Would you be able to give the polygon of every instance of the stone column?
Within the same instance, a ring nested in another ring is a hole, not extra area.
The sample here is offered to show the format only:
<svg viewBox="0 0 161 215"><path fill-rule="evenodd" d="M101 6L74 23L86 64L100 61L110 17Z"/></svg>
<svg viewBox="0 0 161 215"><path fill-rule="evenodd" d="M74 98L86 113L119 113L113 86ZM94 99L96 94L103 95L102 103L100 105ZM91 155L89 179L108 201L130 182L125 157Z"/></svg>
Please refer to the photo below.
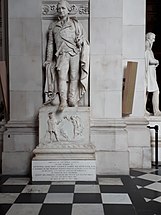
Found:
<svg viewBox="0 0 161 215"><path fill-rule="evenodd" d="M9 0L8 3L9 41L9 85L10 107L10 119L6 126L7 130L4 134L3 162L2 167L3 174L25 174L29 172L30 166L30 157L32 156L31 152L35 147L36 143L35 124L37 117L38 110L42 103L42 70L41 47L41 1L37 0Z"/></svg>
<svg viewBox="0 0 161 215"><path fill-rule="evenodd" d="M91 29L90 33L91 37L90 41L91 45L91 60L90 64L91 76L91 90L90 88L91 96L91 141L96 145L97 174L129 174L129 161L127 141L127 133L125 129L126 125L122 117L122 86L123 72L122 67L123 37L123 0L100 0L102 1L92 0L91 3L91 24L90 22Z"/></svg>
<svg viewBox="0 0 161 215"><path fill-rule="evenodd" d="M133 110L131 115L125 118L125 121L127 125L128 137L128 145L130 157L130 168L150 168L151 164L151 154L149 129L147 127L148 121L144 118L145 105L144 107L145 101L145 28L146 6L146 0L135 0L137 1L129 0L123 0L123 69L126 69L127 61L131 61L138 62L138 66L137 71L134 97L133 106Z"/></svg>

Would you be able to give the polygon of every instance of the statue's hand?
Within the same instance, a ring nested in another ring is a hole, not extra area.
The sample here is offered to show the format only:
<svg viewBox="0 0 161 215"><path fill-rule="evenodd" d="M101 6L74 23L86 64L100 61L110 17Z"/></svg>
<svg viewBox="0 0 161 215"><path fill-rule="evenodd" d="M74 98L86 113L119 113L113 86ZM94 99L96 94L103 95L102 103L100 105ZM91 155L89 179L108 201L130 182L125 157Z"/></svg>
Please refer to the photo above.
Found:
<svg viewBox="0 0 161 215"><path fill-rule="evenodd" d="M156 60L156 67L159 66L159 62L160 61Z"/></svg>
<svg viewBox="0 0 161 215"><path fill-rule="evenodd" d="M53 62L49 61L45 61L43 64L44 68L45 67Z"/></svg>

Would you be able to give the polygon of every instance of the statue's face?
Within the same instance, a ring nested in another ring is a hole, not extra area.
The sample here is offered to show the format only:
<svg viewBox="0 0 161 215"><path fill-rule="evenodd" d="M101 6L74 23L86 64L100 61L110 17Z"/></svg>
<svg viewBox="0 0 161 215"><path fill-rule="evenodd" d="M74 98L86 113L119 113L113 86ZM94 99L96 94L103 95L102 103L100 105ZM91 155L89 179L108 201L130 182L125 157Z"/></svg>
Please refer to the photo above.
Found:
<svg viewBox="0 0 161 215"><path fill-rule="evenodd" d="M62 18L63 18L67 17L69 12L65 2L60 2L62 3L59 3L57 7L58 15Z"/></svg>
<svg viewBox="0 0 161 215"><path fill-rule="evenodd" d="M151 35L150 39L151 43L154 43L155 41L155 35Z"/></svg>

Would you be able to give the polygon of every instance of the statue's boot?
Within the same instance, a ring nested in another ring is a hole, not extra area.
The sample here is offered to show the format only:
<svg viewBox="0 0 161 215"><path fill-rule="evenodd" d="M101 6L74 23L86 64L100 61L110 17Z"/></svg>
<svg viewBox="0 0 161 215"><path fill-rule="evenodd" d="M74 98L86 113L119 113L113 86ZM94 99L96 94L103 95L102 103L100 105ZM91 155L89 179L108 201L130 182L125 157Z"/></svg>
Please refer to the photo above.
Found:
<svg viewBox="0 0 161 215"><path fill-rule="evenodd" d="M153 93L152 101L153 107L154 116L161 116L161 111L159 109L159 91L156 91L154 92Z"/></svg>
<svg viewBox="0 0 161 215"><path fill-rule="evenodd" d="M78 81L76 80L72 81L71 80L69 88L68 101L69 106L72 107L76 106L77 101L76 100L76 96L78 89Z"/></svg>
<svg viewBox="0 0 161 215"><path fill-rule="evenodd" d="M66 91L67 88L66 81L61 80L60 82L59 80L59 89L60 99L60 103L58 109L58 111L63 111L66 106L67 106L67 89Z"/></svg>

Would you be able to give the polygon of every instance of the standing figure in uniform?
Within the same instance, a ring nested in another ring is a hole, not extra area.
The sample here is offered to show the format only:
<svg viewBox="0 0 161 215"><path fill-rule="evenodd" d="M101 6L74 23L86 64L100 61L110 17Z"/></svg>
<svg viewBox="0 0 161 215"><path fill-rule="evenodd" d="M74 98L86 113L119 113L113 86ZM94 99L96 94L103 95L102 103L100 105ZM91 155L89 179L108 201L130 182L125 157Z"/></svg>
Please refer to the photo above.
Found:
<svg viewBox="0 0 161 215"><path fill-rule="evenodd" d="M50 111L48 115L49 119L47 121L48 127L48 131L50 135L50 141L51 143L54 139L55 136L56 141L60 141L58 139L57 131L57 127L55 126L57 126L56 119L54 117L53 113L51 112Z"/></svg>
<svg viewBox="0 0 161 215"><path fill-rule="evenodd" d="M145 51L146 70L146 102L147 102L148 93L151 92L153 93L152 97L152 101L154 116L161 116L161 112L159 109L159 88L157 82L156 72L156 68L159 64L159 61L156 59L155 58L152 49L153 44L155 41L155 34L150 32L146 34ZM146 111L145 115L149 115L151 114L147 111ZM146 107L146 103L145 104Z"/></svg>
<svg viewBox="0 0 161 215"><path fill-rule="evenodd" d="M52 103L58 93L60 102L58 109L59 111L63 111L66 106L74 107L81 98L87 89L88 83L89 57L89 45L87 40L85 37L83 28L79 21L74 18L70 18L69 15L71 8L68 2L64 0L61 0L57 5L58 21L50 24L49 29L49 35L47 47L47 58L44 64L46 68L46 80L45 93L47 94L49 102Z"/></svg>

